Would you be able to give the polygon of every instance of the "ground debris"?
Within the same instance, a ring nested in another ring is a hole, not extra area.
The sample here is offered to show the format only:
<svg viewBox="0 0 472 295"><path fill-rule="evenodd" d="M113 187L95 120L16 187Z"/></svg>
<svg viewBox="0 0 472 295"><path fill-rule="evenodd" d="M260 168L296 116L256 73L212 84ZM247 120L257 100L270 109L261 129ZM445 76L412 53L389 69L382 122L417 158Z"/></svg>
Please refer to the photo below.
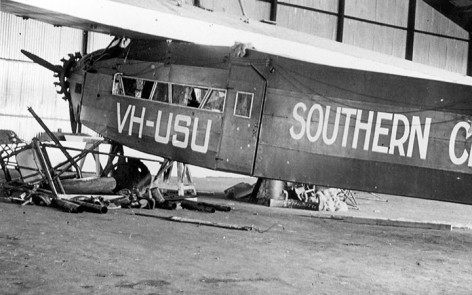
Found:
<svg viewBox="0 0 472 295"><path fill-rule="evenodd" d="M207 221L175 216L165 217L158 216L149 214L134 212L133 215L156 218L170 221L186 223L215 227L223 228L228 229L246 231L256 231L260 233L266 232L275 227L281 227L284 231L284 226L280 224L274 224L267 229L263 230L253 225L248 226L246 225L238 225L223 223Z"/></svg>
<svg viewBox="0 0 472 295"><path fill-rule="evenodd" d="M199 202L188 200L182 200L181 203L182 208L191 210L195 210L205 212L213 213L216 211L220 211L227 212L231 211L231 207L222 205L215 204L203 202Z"/></svg>
<svg viewBox="0 0 472 295"><path fill-rule="evenodd" d="M125 208L153 209L157 208L171 210L176 209L182 201L187 209L209 212L222 211L229 212L232 207L206 203L192 203L188 198L196 199L196 192L193 185L168 185L168 178L163 179L165 188L158 187L156 182L152 182L147 169L140 158L128 157L123 155L123 147L117 144L111 143L112 148L110 153L105 153L108 157L107 167L103 168L99 160L98 146L105 141L99 138L92 138L85 135L77 136L89 144L85 149L66 148L59 141L56 135L48 129L39 117L35 117L55 144L43 142L35 136L30 143L17 139L13 131L5 130L0 130L0 192L0 196L22 205L31 204L56 207L65 212L74 213L90 212L104 214L110 209ZM83 161L88 154L92 154L95 161L96 170L93 176L85 177L82 168ZM50 160L48 149L58 149L66 156L67 160L54 166ZM169 174L174 162L166 161L159 173L165 173ZM185 173L191 182L190 173L185 165L179 164L180 174ZM122 177L105 172L114 170L119 165ZM137 177L134 173L136 169L144 173L146 177ZM72 157L69 153L69 149L80 153ZM194 194L190 195L184 194L190 190ZM118 163L112 162L118 156Z"/></svg>
<svg viewBox="0 0 472 295"><path fill-rule="evenodd" d="M230 187L225 190L224 191L226 198L231 199L237 199L241 200L242 199L246 199L250 197L253 191L254 187L255 186L244 182L240 182L240 183L234 185Z"/></svg>
<svg viewBox="0 0 472 295"><path fill-rule="evenodd" d="M229 199L236 199L274 207L292 208L319 211L348 211L349 206L353 209L358 210L357 202L353 193L349 190L319 186L308 184L285 182L278 180L265 179L259 178L256 184L252 185L245 183L239 183L225 190L225 196Z"/></svg>

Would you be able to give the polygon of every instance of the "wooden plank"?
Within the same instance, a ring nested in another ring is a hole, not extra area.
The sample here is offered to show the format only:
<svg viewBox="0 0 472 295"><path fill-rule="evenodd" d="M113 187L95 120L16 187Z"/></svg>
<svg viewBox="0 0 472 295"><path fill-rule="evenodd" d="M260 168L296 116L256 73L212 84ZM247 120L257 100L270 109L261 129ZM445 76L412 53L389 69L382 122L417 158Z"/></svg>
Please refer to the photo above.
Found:
<svg viewBox="0 0 472 295"><path fill-rule="evenodd" d="M322 215L312 215L313 218L317 218L339 220L350 223L370 225L383 226L388 226L401 227L423 229L446 230L451 231L454 227L450 224L437 222L421 221L417 221L397 219L378 218L362 217L354 216L336 215L332 215L329 217Z"/></svg>
<svg viewBox="0 0 472 295"><path fill-rule="evenodd" d="M446 39L419 33L415 33L415 43L413 55L413 61L437 67L443 68L456 73L466 74L467 68L467 58L468 42L456 40Z"/></svg>
<svg viewBox="0 0 472 295"><path fill-rule="evenodd" d="M337 4L338 5L337 1L327 0L288 0L282 1L284 0L279 0L279 3L281 6L286 5L292 5L301 7L302 10L304 8L311 9L309 8L322 10L336 13L338 8Z"/></svg>
<svg viewBox="0 0 472 295"><path fill-rule="evenodd" d="M277 17L277 25L313 35L333 40L336 38L337 17L319 12L279 5Z"/></svg>
<svg viewBox="0 0 472 295"><path fill-rule="evenodd" d="M353 1L346 1L346 15L349 16L364 19L371 21L375 21L387 24L398 26L406 27L407 21L408 0L357 0Z"/></svg>
<svg viewBox="0 0 472 295"><path fill-rule="evenodd" d="M116 180L112 177L86 177L88 178L74 179L68 179L60 180L63 186L66 194L110 194L116 186Z"/></svg>
<svg viewBox="0 0 472 295"><path fill-rule="evenodd" d="M406 44L406 31L404 30L372 24L346 18L345 21L344 43L367 49L398 57L403 57Z"/></svg>

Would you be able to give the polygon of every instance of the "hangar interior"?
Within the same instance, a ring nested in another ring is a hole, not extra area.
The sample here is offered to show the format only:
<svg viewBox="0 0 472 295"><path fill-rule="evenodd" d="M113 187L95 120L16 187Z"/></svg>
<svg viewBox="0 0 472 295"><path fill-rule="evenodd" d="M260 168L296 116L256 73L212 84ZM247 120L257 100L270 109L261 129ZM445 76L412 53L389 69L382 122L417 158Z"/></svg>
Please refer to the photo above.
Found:
<svg viewBox="0 0 472 295"><path fill-rule="evenodd" d="M264 22L270 25L280 26L401 58L428 65L465 75L472 72L470 49L469 25L466 8L459 6L460 1L406 0L222 0L190 0L180 1L168 0L176 5L192 5L218 13L225 13L232 17L237 17L246 22ZM57 93L52 82L56 81L51 72L35 64L19 51L24 49L37 55L54 64L61 64L60 60L70 53L80 52L85 54L107 46L113 37L107 35L52 25L0 12L0 103L2 107L0 113L0 128L14 130L22 139L29 140L42 130L28 112L26 107L31 106L52 130L61 129L65 132L70 132L68 106Z"/></svg>

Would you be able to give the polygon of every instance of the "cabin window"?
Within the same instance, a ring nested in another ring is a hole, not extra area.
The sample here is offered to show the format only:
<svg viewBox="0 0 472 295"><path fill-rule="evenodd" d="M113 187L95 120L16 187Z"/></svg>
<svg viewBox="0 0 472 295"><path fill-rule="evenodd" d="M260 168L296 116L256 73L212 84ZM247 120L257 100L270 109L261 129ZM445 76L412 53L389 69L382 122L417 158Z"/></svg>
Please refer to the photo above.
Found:
<svg viewBox="0 0 472 295"><path fill-rule="evenodd" d="M115 74L114 81L112 93L115 95L125 96L138 98L149 99L154 89L155 82L153 81L139 78L122 76L122 74Z"/></svg>
<svg viewBox="0 0 472 295"><path fill-rule="evenodd" d="M179 85L174 84L173 86L172 84L172 103L187 106L191 98L193 92L193 88L189 86Z"/></svg>
<svg viewBox="0 0 472 295"><path fill-rule="evenodd" d="M189 102L189 106L195 107L199 108L202 103L206 97L206 96L209 92L209 89L204 88L194 87L192 95L192 100Z"/></svg>
<svg viewBox="0 0 472 295"><path fill-rule="evenodd" d="M254 94L253 93L241 92L237 92L236 98L236 102L234 111L234 115L240 117L250 118L251 116L252 107Z"/></svg>
<svg viewBox="0 0 472 295"><path fill-rule="evenodd" d="M169 97L170 97L169 93L169 89L170 89L169 85L166 83L157 82L153 98L152 100L156 101L165 102L169 103Z"/></svg>
<svg viewBox="0 0 472 295"><path fill-rule="evenodd" d="M204 94L202 109L214 111L223 112L226 94L226 92L222 90L212 89L208 89Z"/></svg>
<svg viewBox="0 0 472 295"><path fill-rule="evenodd" d="M212 89L183 85L171 84L172 92L172 103L181 105L219 112L223 112L226 94L225 90Z"/></svg>
<svg viewBox="0 0 472 295"><path fill-rule="evenodd" d="M133 77L125 76L118 72L114 77L112 93L114 95L124 96L136 98L149 99L156 101L181 105L187 107L191 107L220 112L223 113L226 95L226 90L192 86L154 81Z"/></svg>

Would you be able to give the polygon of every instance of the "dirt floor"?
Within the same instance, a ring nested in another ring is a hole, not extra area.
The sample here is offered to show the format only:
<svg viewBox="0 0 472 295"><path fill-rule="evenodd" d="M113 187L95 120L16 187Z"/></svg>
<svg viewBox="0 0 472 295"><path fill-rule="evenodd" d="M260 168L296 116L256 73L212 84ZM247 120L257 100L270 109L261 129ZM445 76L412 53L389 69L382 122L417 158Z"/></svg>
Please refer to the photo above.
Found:
<svg viewBox="0 0 472 295"><path fill-rule="evenodd" d="M0 294L472 294L472 230L444 231L354 224L300 214L301 210L275 209L223 199L218 192L199 200L231 205L234 209L230 212L203 213L185 210L144 210L126 209L112 210L103 215L90 213L74 214L65 213L53 208L36 206L20 206L4 199L0 200ZM241 231L175 222L163 218L176 216L202 220L252 226L255 230ZM139 216L132 213L152 214L161 218Z"/></svg>

